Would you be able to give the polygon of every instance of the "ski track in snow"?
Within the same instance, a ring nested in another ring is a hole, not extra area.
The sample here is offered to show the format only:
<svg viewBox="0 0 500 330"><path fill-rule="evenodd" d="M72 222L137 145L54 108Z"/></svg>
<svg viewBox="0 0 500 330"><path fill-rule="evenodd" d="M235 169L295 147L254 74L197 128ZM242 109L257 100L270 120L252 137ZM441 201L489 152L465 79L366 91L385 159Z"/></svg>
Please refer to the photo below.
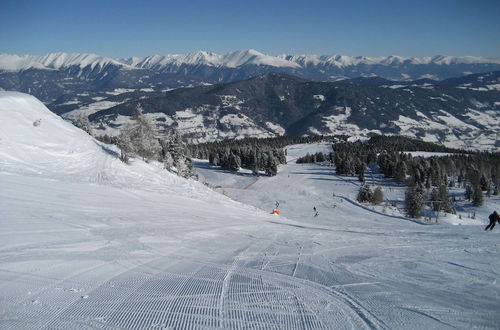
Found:
<svg viewBox="0 0 500 330"><path fill-rule="evenodd" d="M12 117L1 117L4 110L0 101L0 133L21 131L25 145L7 135L0 135L0 325L4 329L196 329L230 328L301 329L399 329L498 328L500 299L499 230L484 233L483 226L426 225L409 221L392 209L390 215L354 202L359 186L355 179L335 176L328 167L311 164L281 166L277 176L253 178L248 171L235 175L200 164L200 178L214 186L233 186L224 190L235 202L197 183L180 179L151 164L134 161L129 165L121 164L106 148L49 113L41 115L37 112L23 114L21 104ZM291 146L288 151L289 161L308 152L328 151L328 144ZM480 220L500 204L497 198L487 200L485 208L475 210ZM397 201L402 195L401 187L388 185L387 198ZM281 217L269 214L277 200L280 204ZM372 173L368 176L372 182L385 183L380 177ZM15 116L25 124L21 128L10 122ZM31 124L43 116L40 128ZM319 217L314 217L313 206L319 210ZM65 140L75 144L72 148L65 146ZM35 143L37 152L27 152ZM11 101L20 94L8 94ZM32 132L48 134L31 136Z"/></svg>

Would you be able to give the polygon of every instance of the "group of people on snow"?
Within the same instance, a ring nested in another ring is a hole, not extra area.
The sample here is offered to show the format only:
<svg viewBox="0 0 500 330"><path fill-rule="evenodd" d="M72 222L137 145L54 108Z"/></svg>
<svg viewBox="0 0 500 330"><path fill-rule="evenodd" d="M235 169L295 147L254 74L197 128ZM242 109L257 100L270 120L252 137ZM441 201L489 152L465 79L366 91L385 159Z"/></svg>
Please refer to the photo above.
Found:
<svg viewBox="0 0 500 330"><path fill-rule="evenodd" d="M491 231L495 226L496 222L499 222L500 224L500 216L495 210L493 213L489 215L489 219L490 223L486 226L485 231L489 230ZM313 207L314 217L317 217L319 214L318 210L317 210L316 206ZM275 210L278 209L279 205L279 203L277 200L275 204L276 208ZM335 209L336 205L336 203L334 206ZM335 196L335 192L333 195ZM275 213L274 210L273 213Z"/></svg>

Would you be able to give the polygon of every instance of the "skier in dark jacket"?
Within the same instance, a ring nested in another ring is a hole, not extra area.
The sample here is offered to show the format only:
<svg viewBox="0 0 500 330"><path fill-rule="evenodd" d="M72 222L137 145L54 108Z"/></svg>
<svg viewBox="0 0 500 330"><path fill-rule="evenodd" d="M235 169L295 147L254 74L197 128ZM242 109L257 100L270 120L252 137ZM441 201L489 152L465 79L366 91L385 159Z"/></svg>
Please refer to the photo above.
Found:
<svg viewBox="0 0 500 330"><path fill-rule="evenodd" d="M485 229L486 230L492 230L494 227L497 221L500 222L500 217L496 211L494 211L491 215L490 213L489 219L490 223L489 224Z"/></svg>

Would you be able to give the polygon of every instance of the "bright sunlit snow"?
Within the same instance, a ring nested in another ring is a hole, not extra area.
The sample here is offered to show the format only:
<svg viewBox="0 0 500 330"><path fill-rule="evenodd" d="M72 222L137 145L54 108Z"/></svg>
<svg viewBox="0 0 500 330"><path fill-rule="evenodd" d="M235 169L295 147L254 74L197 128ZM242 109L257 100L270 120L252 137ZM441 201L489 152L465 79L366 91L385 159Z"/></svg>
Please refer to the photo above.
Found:
<svg viewBox="0 0 500 330"><path fill-rule="evenodd" d="M133 159L129 166L120 162L113 147L98 142L52 113L33 97L20 93L0 92L0 324L2 329L59 329L92 328L117 329L216 328L337 329L399 329L498 328L500 304L500 227L488 233L483 230L488 214L500 205L498 198L485 199L485 207L473 208L462 202L459 209L464 225L453 225L455 216L442 216L439 224L408 220L400 212L404 188L370 171L366 174L369 183L382 185L387 198L394 206L372 208L354 201L359 185L355 178L335 176L326 164L295 164L294 159L309 152L330 151L328 144L288 146L288 165L281 166L276 177L254 177L246 170L233 174L213 167L205 161L197 161L200 182L179 178L162 169L161 165ZM282 216L270 215L277 201ZM468 219L465 215L474 211L477 219Z"/></svg>

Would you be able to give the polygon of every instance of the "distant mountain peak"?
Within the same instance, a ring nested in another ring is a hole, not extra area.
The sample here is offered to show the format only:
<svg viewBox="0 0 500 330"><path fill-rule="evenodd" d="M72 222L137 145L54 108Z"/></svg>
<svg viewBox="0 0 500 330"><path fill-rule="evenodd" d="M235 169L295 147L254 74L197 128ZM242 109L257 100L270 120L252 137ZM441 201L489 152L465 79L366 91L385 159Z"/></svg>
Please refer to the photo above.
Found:
<svg viewBox="0 0 500 330"><path fill-rule="evenodd" d="M117 60L111 58L89 53L73 53L56 52L38 56L28 55L16 56L18 55L0 54L0 70L11 71L20 71L32 68L39 69L54 69L56 70L68 68L74 66L79 66L81 70L86 67L93 69L97 66L104 67L109 64L130 69L135 68Z"/></svg>
<svg viewBox="0 0 500 330"><path fill-rule="evenodd" d="M102 67L111 64L118 66L125 66L125 64L111 58L97 55L90 53L67 53L59 52L57 53L52 53L41 56L36 57L32 58L37 62L38 62L49 68L57 69L69 67L74 66L80 66L80 68L91 66L92 68L99 64Z"/></svg>

